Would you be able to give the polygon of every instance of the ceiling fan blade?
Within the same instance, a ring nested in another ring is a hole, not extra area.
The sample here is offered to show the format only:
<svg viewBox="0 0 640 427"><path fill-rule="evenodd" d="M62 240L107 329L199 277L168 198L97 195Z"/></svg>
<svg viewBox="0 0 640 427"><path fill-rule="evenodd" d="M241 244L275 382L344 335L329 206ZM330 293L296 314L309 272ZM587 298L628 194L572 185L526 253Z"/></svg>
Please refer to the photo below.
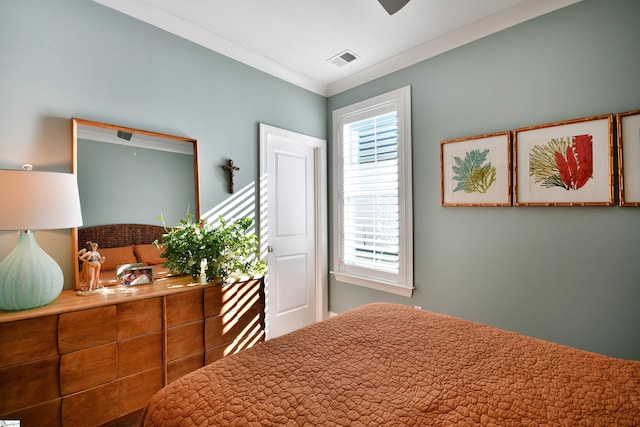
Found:
<svg viewBox="0 0 640 427"><path fill-rule="evenodd" d="M394 14L405 6L409 1L410 0L378 0L379 2L387 12L390 16Z"/></svg>

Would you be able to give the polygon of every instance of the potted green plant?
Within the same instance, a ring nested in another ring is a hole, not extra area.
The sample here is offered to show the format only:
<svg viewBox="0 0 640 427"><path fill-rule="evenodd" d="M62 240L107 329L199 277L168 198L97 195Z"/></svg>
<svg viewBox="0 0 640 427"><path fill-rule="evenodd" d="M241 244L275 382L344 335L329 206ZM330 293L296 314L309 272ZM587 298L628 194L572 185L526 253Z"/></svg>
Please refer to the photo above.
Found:
<svg viewBox="0 0 640 427"><path fill-rule="evenodd" d="M165 267L177 273L191 275L195 281L204 272L207 279L220 278L223 282L236 275L248 275L253 276L263 274L266 270L266 264L259 259L257 235L247 232L253 221L249 218L243 218L229 222L225 221L222 217L218 217L219 225L215 226L204 220L194 221L193 215L188 214L186 218L179 221L175 227L168 230L157 243L162 251L161 256L166 258Z"/></svg>

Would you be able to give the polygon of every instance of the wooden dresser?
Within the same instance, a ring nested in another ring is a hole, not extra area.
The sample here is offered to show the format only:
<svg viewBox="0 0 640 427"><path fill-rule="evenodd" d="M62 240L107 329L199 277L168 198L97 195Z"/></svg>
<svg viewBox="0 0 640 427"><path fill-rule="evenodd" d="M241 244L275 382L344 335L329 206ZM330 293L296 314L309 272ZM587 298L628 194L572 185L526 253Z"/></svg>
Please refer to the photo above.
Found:
<svg viewBox="0 0 640 427"><path fill-rule="evenodd" d="M154 393L170 382L204 365L249 347L264 339L264 279L255 279L222 286L218 283L199 285L190 284L190 277L161 279L152 285L142 285L104 294L82 297L66 290L51 304L36 309L14 312L0 311L0 419L22 419L22 426L97 426L143 408Z"/></svg>

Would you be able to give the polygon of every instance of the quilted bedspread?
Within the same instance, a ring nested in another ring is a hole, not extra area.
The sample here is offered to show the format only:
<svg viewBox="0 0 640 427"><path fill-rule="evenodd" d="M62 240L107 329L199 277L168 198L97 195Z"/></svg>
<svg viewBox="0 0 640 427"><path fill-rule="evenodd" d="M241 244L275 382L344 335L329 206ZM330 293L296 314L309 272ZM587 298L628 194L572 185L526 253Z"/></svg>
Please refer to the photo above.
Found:
<svg viewBox="0 0 640 427"><path fill-rule="evenodd" d="M640 362L616 359L563 346L453 317L393 304L370 304L229 356L183 377L158 392L145 409L141 422L142 426L397 426L640 426Z"/></svg>

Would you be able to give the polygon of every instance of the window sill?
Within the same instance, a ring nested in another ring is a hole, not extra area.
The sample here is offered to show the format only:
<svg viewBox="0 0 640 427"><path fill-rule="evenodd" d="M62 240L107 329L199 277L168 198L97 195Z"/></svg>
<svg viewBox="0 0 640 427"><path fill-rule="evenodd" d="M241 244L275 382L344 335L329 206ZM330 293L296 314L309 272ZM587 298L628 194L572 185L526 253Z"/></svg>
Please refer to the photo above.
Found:
<svg viewBox="0 0 640 427"><path fill-rule="evenodd" d="M411 285L402 285L392 282L383 281L378 279L339 272L332 271L330 272L338 281L364 287L410 298L415 288Z"/></svg>

